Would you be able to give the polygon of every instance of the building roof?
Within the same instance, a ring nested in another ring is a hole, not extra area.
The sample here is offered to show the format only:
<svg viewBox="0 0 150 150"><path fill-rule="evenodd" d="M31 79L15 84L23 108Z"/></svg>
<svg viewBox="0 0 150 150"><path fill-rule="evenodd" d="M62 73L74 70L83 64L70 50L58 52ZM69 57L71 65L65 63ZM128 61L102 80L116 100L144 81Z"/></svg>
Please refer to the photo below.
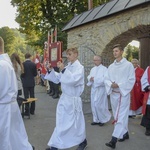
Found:
<svg viewBox="0 0 150 150"><path fill-rule="evenodd" d="M150 0L113 0L109 2L87 11L75 16L74 17L63 29L62 31L70 30L71 29L84 24L100 19L114 14L120 12L137 6L140 5L148 3L150 3Z"/></svg>

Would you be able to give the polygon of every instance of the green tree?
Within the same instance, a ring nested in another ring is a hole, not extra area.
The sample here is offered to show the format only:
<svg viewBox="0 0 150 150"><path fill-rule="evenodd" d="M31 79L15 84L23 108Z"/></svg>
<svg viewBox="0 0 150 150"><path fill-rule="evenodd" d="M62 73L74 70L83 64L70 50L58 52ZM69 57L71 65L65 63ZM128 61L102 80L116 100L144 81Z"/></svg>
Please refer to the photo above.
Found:
<svg viewBox="0 0 150 150"><path fill-rule="evenodd" d="M26 52L30 52L33 55L35 53L35 49L40 52L40 51L39 47L35 46L33 48L33 46L28 44L28 42L26 42L26 38L25 34L20 33L17 29L11 29L8 27L4 27L0 28L0 36L4 39L5 45L5 52L9 54L10 55L15 52L17 52L19 55L22 61L24 60L24 55Z"/></svg>
<svg viewBox="0 0 150 150"><path fill-rule="evenodd" d="M124 55L127 59L128 60L130 61L134 58L139 59L139 48L131 45L129 43L125 49L125 51Z"/></svg>
<svg viewBox="0 0 150 150"><path fill-rule="evenodd" d="M12 51L13 51L14 47L13 42L14 44L15 39L15 35L13 31L8 27L3 27L1 28L0 29L0 35L3 39L5 44L4 47L6 53L8 53Z"/></svg>
<svg viewBox="0 0 150 150"><path fill-rule="evenodd" d="M93 6L96 7L97 6L108 2L112 0L93 0Z"/></svg>
<svg viewBox="0 0 150 150"><path fill-rule="evenodd" d="M75 13L79 14L87 10L88 4L88 0L39 0L41 1L33 0L12 0L12 5L17 7L17 10L18 14L15 20L19 23L20 27L20 31L27 34L28 40L27 40L29 43L34 45L43 47L44 41L48 40L47 39L47 35L48 31L56 25L57 25L58 29L58 39L59 41L63 41L64 45L64 48L66 48L66 43L67 35L66 33L61 31L62 29L69 20L73 17ZM94 0L93 2L95 7L103 2L109 1L107 0Z"/></svg>

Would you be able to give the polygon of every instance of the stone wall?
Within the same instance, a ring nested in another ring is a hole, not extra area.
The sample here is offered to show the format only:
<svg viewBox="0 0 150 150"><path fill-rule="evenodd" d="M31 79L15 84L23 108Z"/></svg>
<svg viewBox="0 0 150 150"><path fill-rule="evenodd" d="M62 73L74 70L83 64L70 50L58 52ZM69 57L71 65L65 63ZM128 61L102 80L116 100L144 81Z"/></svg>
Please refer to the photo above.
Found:
<svg viewBox="0 0 150 150"><path fill-rule="evenodd" d="M148 33L150 33L150 4L148 5L136 7L133 9L118 13L93 22L72 29L67 32L68 34L68 48L71 47L77 47L79 50L79 57L80 61L85 67L85 85L86 85L87 80L86 78L89 73L90 70L93 65L93 56L96 54L101 55L103 60L103 64L106 66L110 66L108 65L113 62L114 59L112 53L112 46L119 43L124 47L128 45L127 44L133 40L137 40L140 37ZM90 91L89 87L84 86L86 87L82 97L84 101L90 101Z"/></svg>
<svg viewBox="0 0 150 150"><path fill-rule="evenodd" d="M76 47L87 46L91 49L97 54L101 55L105 57L105 64L108 65L113 60L111 48L114 44L120 43L124 48L130 41L135 40L143 34L150 32L150 4L145 6L139 7L137 7L131 10L129 10L109 16L91 23L86 24L72 29L68 32L68 47Z"/></svg>

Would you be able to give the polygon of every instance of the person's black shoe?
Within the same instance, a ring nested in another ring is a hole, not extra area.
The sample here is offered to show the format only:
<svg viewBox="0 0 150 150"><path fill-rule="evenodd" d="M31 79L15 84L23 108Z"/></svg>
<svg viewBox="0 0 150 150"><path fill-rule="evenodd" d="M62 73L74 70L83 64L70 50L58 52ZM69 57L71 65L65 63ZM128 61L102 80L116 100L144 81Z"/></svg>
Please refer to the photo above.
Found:
<svg viewBox="0 0 150 150"><path fill-rule="evenodd" d="M135 119L136 115L129 115L129 118Z"/></svg>
<svg viewBox="0 0 150 150"><path fill-rule="evenodd" d="M127 131L123 136L123 138L122 139L118 139L119 142L122 142L126 140L127 139L129 139L129 135Z"/></svg>
<svg viewBox="0 0 150 150"><path fill-rule="evenodd" d="M32 146L33 150L35 150L35 148L36 147Z"/></svg>
<svg viewBox="0 0 150 150"><path fill-rule="evenodd" d="M34 112L30 112L31 115L34 115Z"/></svg>
<svg viewBox="0 0 150 150"><path fill-rule="evenodd" d="M146 128L145 136L146 134L146 136L150 136L150 129Z"/></svg>
<svg viewBox="0 0 150 150"><path fill-rule="evenodd" d="M50 92L51 91L47 90L47 94L50 94Z"/></svg>
<svg viewBox="0 0 150 150"><path fill-rule="evenodd" d="M57 148L53 147L49 148L44 149L46 150L59 150Z"/></svg>
<svg viewBox="0 0 150 150"><path fill-rule="evenodd" d="M145 134L146 136L150 136L150 132L146 131Z"/></svg>
<svg viewBox="0 0 150 150"><path fill-rule="evenodd" d="M113 149L115 149L116 148L117 138L113 136L112 137L112 138L110 142L104 144L107 146Z"/></svg>
<svg viewBox="0 0 150 150"><path fill-rule="evenodd" d="M117 148L116 147L116 142L110 141L111 142L104 144L107 146L113 149Z"/></svg>
<svg viewBox="0 0 150 150"><path fill-rule="evenodd" d="M99 125L99 126L103 126L105 124L100 122Z"/></svg>
<svg viewBox="0 0 150 150"><path fill-rule="evenodd" d="M24 115L25 116L29 116L29 112L24 112L23 116Z"/></svg>
<svg viewBox="0 0 150 150"><path fill-rule="evenodd" d="M87 140L86 139L80 144L79 145L76 150L85 150L87 147Z"/></svg>
<svg viewBox="0 0 150 150"><path fill-rule="evenodd" d="M59 95L56 94L51 97L54 99L59 98Z"/></svg>
<svg viewBox="0 0 150 150"><path fill-rule="evenodd" d="M48 95L51 96L56 95L54 94L56 93L52 92Z"/></svg>
<svg viewBox="0 0 150 150"><path fill-rule="evenodd" d="M50 90L49 90L50 91L46 94L50 94L54 92Z"/></svg>
<svg viewBox="0 0 150 150"><path fill-rule="evenodd" d="M100 124L96 122L92 122L91 125L98 125Z"/></svg>

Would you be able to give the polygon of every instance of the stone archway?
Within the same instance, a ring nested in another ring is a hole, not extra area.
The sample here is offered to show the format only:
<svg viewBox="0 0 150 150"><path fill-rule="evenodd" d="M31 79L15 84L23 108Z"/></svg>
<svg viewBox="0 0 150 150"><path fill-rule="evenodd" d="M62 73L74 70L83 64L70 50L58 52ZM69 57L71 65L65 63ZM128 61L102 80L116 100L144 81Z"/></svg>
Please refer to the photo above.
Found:
<svg viewBox="0 0 150 150"><path fill-rule="evenodd" d="M103 58L106 58L105 65L108 66L114 59L112 55L112 49L113 45L120 43L123 47L126 47L132 40L136 40L140 42L140 50L139 54L140 58L140 63L141 67L145 69L149 64L150 60L150 34L149 36L150 30L150 25L140 25L123 33L119 35L109 42L106 46L101 55L102 55Z"/></svg>
<svg viewBox="0 0 150 150"><path fill-rule="evenodd" d="M107 15L104 17L99 17L99 18L92 21L87 22L84 24L81 23L88 19L84 16L87 14L89 15L89 19L91 17L95 18L95 15L101 15L100 13L96 14L97 9L99 8L92 9L93 14L94 12L93 17L88 11L82 14L75 17L74 17L72 21L68 23L67 27L69 26L68 30L67 28L68 40L67 47L76 47L80 49L80 56L81 54L80 60L83 64L87 70L85 71L87 72L89 71L91 67L88 63L93 64L93 62L91 62L91 58L93 55L95 53L102 56L104 66L109 66L114 60L112 52L112 47L116 44L120 44L124 47L133 40L138 40L140 43L140 57L141 67L146 68L146 66L150 65L150 9L150 1L148 0L148 2L142 3L141 4L131 8L131 9L120 11L117 13L112 13L111 15ZM83 99L89 101L89 98L86 99L86 96L89 95L89 91L86 86ZM86 72L85 77L86 79L87 75L87 73ZM90 47L89 48L89 49L85 47L86 46ZM118 1L116 0L116 2L120 2Z"/></svg>
<svg viewBox="0 0 150 150"><path fill-rule="evenodd" d="M95 53L102 55L105 61L105 65L107 66L113 61L112 50L112 46L118 43L122 44L123 46L124 47L133 40L138 40L141 44L140 50L141 65L144 69L149 63L150 55L149 57L150 49L149 51L150 33L150 3L148 3L144 5L140 5L131 9L127 11L123 11L119 13L114 14L86 24L73 28L67 32L68 36L68 47L80 47L80 46L85 44L86 43L92 47ZM144 60L144 62L141 61Z"/></svg>

